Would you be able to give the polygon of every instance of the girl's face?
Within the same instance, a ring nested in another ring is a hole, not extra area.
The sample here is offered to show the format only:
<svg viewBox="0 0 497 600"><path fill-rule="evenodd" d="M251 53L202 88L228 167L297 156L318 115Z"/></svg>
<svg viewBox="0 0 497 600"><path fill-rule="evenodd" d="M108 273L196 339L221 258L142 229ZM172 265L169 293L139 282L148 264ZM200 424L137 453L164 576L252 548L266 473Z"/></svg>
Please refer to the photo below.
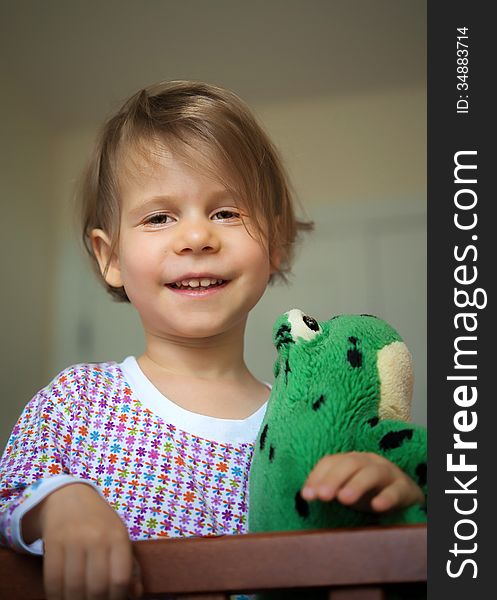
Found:
<svg viewBox="0 0 497 600"><path fill-rule="evenodd" d="M159 337L204 338L220 334L245 325L247 315L262 296L272 272L268 250L260 243L248 213L221 184L204 175L166 151L152 165L144 164L121 183L121 223L118 249L111 261L106 280L112 287L124 286L128 297L139 313L146 332ZM96 253L107 246L103 232L93 234Z"/></svg>

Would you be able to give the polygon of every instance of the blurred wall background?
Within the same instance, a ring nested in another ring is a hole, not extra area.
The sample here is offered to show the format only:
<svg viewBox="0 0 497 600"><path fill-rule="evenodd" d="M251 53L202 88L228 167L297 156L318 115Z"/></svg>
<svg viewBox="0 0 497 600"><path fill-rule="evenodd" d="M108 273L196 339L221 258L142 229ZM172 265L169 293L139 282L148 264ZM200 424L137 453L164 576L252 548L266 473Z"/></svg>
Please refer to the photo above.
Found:
<svg viewBox="0 0 497 600"><path fill-rule="evenodd" d="M1 354L0 447L4 446L11 429L26 402L59 371L73 362L115 360L142 352L143 342L138 320L131 307L113 303L90 272L74 227L74 188L100 123L134 91L153 82L168 79L198 79L229 87L248 102L283 154L301 205L301 214L316 221L316 231L303 239L290 285L270 287L248 322L247 361L259 377L272 381L271 325L279 313L296 306L322 320L341 312L368 312L386 318L400 330L413 354L416 376L413 421L426 423L426 2L422 0L251 0L172 1L166 0L88 0L0 1L0 122L1 282L0 315L2 330Z"/></svg>

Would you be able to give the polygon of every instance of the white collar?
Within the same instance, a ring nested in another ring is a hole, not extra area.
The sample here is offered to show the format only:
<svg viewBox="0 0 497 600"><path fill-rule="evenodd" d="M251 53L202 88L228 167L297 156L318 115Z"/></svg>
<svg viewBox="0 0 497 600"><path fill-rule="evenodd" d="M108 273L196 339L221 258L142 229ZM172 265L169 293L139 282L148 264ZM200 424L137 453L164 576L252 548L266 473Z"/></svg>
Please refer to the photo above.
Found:
<svg viewBox="0 0 497 600"><path fill-rule="evenodd" d="M254 442L265 414L267 402L262 405L257 411L248 417L240 420L232 419L224 419L195 413L185 409L174 403L161 393L145 375L133 356L128 356L119 366L136 399L146 408L159 417L166 423L172 424L179 429L202 438L226 444L250 444ZM271 389L271 385L265 382L264 383Z"/></svg>

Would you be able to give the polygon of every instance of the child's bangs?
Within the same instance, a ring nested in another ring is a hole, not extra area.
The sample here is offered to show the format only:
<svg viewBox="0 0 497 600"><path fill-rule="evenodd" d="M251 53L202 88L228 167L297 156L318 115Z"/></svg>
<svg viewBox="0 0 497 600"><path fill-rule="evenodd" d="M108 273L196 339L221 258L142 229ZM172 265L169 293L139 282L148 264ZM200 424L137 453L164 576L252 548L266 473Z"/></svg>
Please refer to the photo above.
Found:
<svg viewBox="0 0 497 600"><path fill-rule="evenodd" d="M254 162L253 157L243 156L238 145L233 143L232 147L211 136L198 136L199 131L187 132L183 131L165 132L148 130L138 132L128 131L120 144L118 163L121 165L119 179L140 176L151 172L163 163L164 159L171 155L199 173L219 183L231 194L237 205L252 221L253 227L247 232L251 235L256 232L261 243L266 244L267 236L267 218L262 209L261 186L256 173L254 178L250 163Z"/></svg>

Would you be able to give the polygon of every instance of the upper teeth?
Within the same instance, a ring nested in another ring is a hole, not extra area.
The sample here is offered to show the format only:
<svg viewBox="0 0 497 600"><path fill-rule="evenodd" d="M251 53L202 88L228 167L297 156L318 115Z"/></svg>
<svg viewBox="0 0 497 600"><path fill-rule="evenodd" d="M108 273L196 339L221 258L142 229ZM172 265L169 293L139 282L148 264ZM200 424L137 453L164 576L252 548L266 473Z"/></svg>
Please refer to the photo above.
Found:
<svg viewBox="0 0 497 600"><path fill-rule="evenodd" d="M188 286L193 288L201 286L204 287L208 287L209 285L213 285L217 283L222 283L223 280L219 279L201 278L203 279L195 279L183 280L179 282L174 282L175 287Z"/></svg>

